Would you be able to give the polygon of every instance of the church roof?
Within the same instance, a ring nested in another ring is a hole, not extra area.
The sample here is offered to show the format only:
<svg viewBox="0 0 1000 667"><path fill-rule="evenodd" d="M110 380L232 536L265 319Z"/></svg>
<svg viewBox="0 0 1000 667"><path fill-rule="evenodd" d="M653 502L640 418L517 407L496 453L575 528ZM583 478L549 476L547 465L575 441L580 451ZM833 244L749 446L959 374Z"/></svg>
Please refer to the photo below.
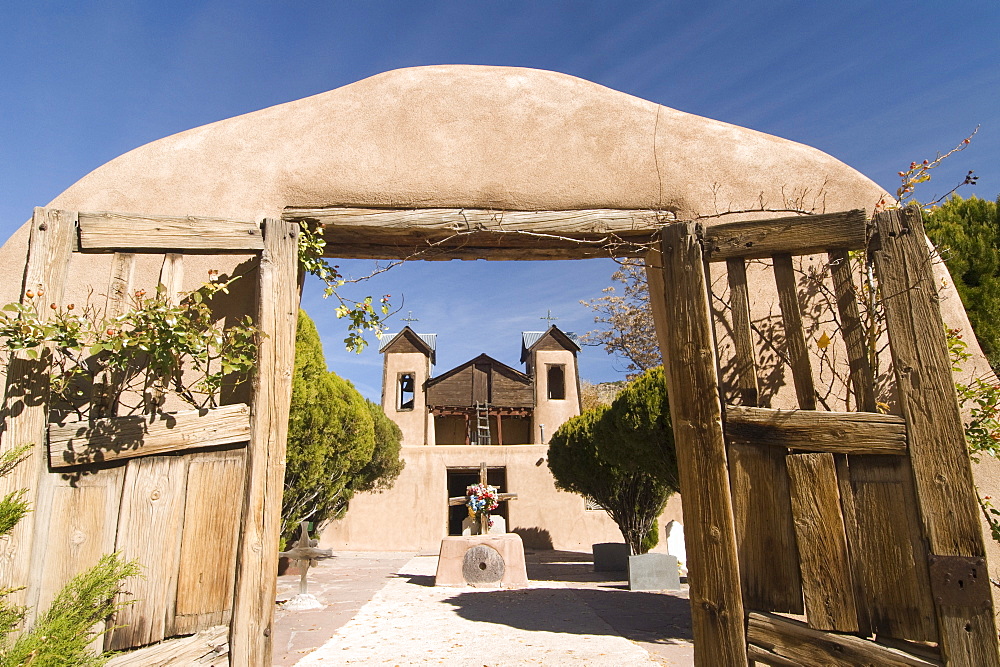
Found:
<svg viewBox="0 0 1000 667"><path fill-rule="evenodd" d="M488 364L495 370L512 378L524 383L530 383L531 379L528 375L501 362L484 353L435 377L428 379L427 385L431 386L456 374L467 367L479 364Z"/></svg>
<svg viewBox="0 0 1000 667"><path fill-rule="evenodd" d="M427 348L423 350L430 357L432 363L436 363L436 345L437 333L417 333L407 326L397 334L387 334L383 336L379 349L380 353L384 352L398 340L401 336L407 339L418 348Z"/></svg>
<svg viewBox="0 0 1000 667"><path fill-rule="evenodd" d="M549 334L558 341L566 348L575 352L580 351L579 338L574 332L564 332L553 324L546 331L536 332L522 332L522 347L520 360L523 364L527 358L530 351L545 337Z"/></svg>

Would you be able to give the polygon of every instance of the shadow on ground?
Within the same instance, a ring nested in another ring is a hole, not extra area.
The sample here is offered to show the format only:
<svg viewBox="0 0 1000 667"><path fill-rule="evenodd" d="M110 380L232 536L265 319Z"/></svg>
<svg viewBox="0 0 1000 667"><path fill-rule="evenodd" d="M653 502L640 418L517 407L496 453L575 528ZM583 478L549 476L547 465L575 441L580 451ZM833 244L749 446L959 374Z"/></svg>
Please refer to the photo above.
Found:
<svg viewBox="0 0 1000 667"><path fill-rule="evenodd" d="M595 572L591 554L579 552L551 550L545 551L525 551L528 580L545 581L584 582L623 582L627 576L625 572Z"/></svg>
<svg viewBox="0 0 1000 667"><path fill-rule="evenodd" d="M566 595L568 589L538 588L515 590L463 592L445 601L455 606L458 615L468 620L507 625L525 630L577 634L619 634L630 640L651 643L675 643L679 641L691 641L689 602L686 598L665 594L603 588L575 588L568 591L594 612L605 624L588 622L578 614L529 614L520 612L545 608L547 599Z"/></svg>

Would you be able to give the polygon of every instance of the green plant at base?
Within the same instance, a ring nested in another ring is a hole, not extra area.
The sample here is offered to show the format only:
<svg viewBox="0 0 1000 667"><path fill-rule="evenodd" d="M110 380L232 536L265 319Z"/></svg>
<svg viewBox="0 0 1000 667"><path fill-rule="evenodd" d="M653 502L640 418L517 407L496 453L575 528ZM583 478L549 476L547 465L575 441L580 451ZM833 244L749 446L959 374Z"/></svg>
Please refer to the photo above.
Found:
<svg viewBox="0 0 1000 667"><path fill-rule="evenodd" d="M27 632L18 637L11 645L0 648L0 667L12 667L26 665L45 667L58 665L89 666L104 665L111 656L93 654L88 647L98 634L92 629L124 605L114 600L121 591L122 581L139 574L137 563L123 561L118 554L109 554L102 557L96 566L73 578L57 595L48 609ZM5 622L12 619L8 607L2 617Z"/></svg>
<svg viewBox="0 0 1000 667"><path fill-rule="evenodd" d="M57 595L49 607L30 628L12 640L12 634L25 618L26 608L12 605L5 599L13 590L0 591L0 667L31 666L38 667L103 665L111 656L91 653L89 646L101 633L93 629L117 610L129 603L115 602L122 589L123 581L139 574L139 566L134 562L124 562L118 554L110 554L102 557L95 566L73 578ZM0 535L8 534L29 509L22 492L13 492L0 500ZM25 459L33 445L24 445L0 454L0 476L6 476Z"/></svg>

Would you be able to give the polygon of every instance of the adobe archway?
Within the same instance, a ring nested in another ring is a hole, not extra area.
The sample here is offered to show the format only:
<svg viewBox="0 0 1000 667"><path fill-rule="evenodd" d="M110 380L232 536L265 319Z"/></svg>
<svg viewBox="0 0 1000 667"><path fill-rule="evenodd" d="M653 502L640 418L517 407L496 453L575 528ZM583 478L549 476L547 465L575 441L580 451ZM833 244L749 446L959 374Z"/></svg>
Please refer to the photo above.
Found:
<svg viewBox="0 0 1000 667"><path fill-rule="evenodd" d="M556 212L559 236L601 237L611 228L623 234L644 233L667 220L761 218L796 212L821 213L861 208L870 212L885 193L861 174L815 149L727 124L691 116L562 74L511 68L448 66L394 71L324 94L198 128L143 146L99 168L57 197L48 208L78 211L133 211L148 215L180 215L238 221L280 216L286 208L311 209L322 207L453 209L431 215L458 216L446 230L449 235L478 214L482 226L509 229L512 218L523 216L525 232L548 233L545 210ZM386 244L406 245L366 231L357 236L350 255L377 255ZM23 262L27 241L26 225L0 251L0 257L11 265ZM91 255L79 268L84 275L108 275L109 260ZM558 241L543 256L569 256L588 246ZM582 227L563 228L568 211L590 210ZM464 255L502 258L504 251L493 242ZM2 299L17 300L21 286L17 280L0 283ZM219 263L194 259L187 268L192 277ZM154 276L159 263L154 258L136 268L140 275ZM73 283L67 298L85 294L86 283ZM538 243L532 242L517 251L520 258ZM266 633L267 623L252 630Z"/></svg>

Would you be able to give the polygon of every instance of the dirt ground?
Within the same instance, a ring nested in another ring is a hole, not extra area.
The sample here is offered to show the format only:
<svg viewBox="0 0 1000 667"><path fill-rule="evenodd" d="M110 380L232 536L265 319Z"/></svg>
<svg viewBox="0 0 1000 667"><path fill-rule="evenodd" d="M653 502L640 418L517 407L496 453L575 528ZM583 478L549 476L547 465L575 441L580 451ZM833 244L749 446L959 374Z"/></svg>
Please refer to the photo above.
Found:
<svg viewBox="0 0 1000 667"><path fill-rule="evenodd" d="M436 554L388 553L339 553L310 570L309 589L326 607L310 611L276 610L274 665L300 665L431 664L494 666L522 664L639 665L693 665L689 608L686 589L678 592L629 592L622 572L594 572L590 554L573 552L526 551L530 588L511 591L473 588L434 588ZM278 600L286 600L298 592L298 574L279 576Z"/></svg>

